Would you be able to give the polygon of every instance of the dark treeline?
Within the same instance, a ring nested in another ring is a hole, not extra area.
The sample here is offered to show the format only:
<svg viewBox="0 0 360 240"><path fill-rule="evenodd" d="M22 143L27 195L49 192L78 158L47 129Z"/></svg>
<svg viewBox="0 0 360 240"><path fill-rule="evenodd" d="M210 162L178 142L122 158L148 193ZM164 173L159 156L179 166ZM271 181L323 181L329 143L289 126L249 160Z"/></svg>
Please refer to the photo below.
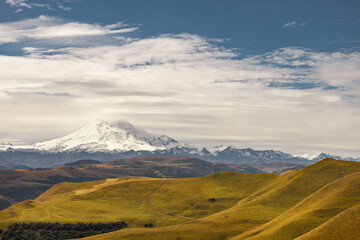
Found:
<svg viewBox="0 0 360 240"><path fill-rule="evenodd" d="M7 230L2 233L2 240L55 240L72 239L85 237L109 232L119 230L127 226L126 222L120 221L122 222L100 223L77 223L73 224L69 223L64 224L56 223L43 223L39 222L23 223L15 223L9 226L8 226Z"/></svg>

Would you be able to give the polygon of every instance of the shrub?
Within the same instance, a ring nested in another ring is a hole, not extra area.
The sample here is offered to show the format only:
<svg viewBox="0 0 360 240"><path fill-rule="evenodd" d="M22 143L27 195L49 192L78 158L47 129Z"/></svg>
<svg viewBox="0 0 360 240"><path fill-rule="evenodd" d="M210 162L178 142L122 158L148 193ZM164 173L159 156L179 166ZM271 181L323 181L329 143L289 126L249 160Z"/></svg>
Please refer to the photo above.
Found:
<svg viewBox="0 0 360 240"><path fill-rule="evenodd" d="M151 223L147 223L143 225L145 226L144 227L152 228L153 226L153 224Z"/></svg>
<svg viewBox="0 0 360 240"><path fill-rule="evenodd" d="M120 221L122 222L100 223L80 223L72 224L68 223L64 224L56 223L42 223L38 222L22 223L13 223L12 225L8 226L7 230L3 233L3 240L21 240L25 239L30 240L53 240L72 239L85 237L109 232L119 230L127 226L126 222Z"/></svg>

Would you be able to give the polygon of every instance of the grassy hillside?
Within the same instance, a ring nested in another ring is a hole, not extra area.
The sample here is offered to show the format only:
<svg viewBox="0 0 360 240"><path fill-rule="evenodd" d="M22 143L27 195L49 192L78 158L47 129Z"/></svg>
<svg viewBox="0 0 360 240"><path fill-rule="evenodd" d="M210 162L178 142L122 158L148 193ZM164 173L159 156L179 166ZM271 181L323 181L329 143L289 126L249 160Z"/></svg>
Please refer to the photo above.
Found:
<svg viewBox="0 0 360 240"><path fill-rule="evenodd" d="M344 177L329 184L319 190L292 208L273 220L259 227L240 235L233 239L269 240L274 239L280 240L285 239L294 239L317 227L346 209L360 203L360 173L358 172Z"/></svg>
<svg viewBox="0 0 360 240"><path fill-rule="evenodd" d="M292 169L303 168L303 165L287 163L274 163L269 166L265 165L258 166L265 170L263 171L258 169L256 165L242 164L230 164L209 162L194 158L188 157L138 157L102 162L89 159L81 160L67 164L66 166L56 167L48 169L26 170L8 170L0 171L0 195L10 198L18 202L30 199L34 199L54 185L63 182L81 182L98 180L102 180L108 178L116 178L130 176L142 176L160 178L183 178L205 176L217 172L222 172L227 171L252 174L268 172L275 172L278 174ZM5 209L8 205L0 205L0 210Z"/></svg>
<svg viewBox="0 0 360 240"><path fill-rule="evenodd" d="M360 163L341 161L327 159L303 169L275 178L260 187L255 191L232 207L223 211L192 221L172 226L163 227L154 229L128 229L99 236L90 237L90 239L171 239L172 237L180 239L224 239L232 237L264 224L279 216L324 186L332 182L349 174L360 171ZM291 237L286 239L292 239Z"/></svg>
<svg viewBox="0 0 360 240"><path fill-rule="evenodd" d="M141 177L132 177L117 179L109 179L100 181L80 183L62 183L57 185L38 197L33 201L25 201L0 212L0 227L12 222L28 222L32 221L51 222L94 222L125 221L131 226L143 227L145 223L151 223L156 226L162 226L184 222L221 211L232 206L262 185L276 177L276 175L266 174L252 175L226 172L214 174L200 178L178 179L156 179Z"/></svg>
<svg viewBox="0 0 360 240"><path fill-rule="evenodd" d="M360 223L360 203L342 212L333 218L316 228L296 239L299 240L325 240L334 239L349 240L360 239L360 233L359 229Z"/></svg>
<svg viewBox="0 0 360 240"><path fill-rule="evenodd" d="M208 175L212 173L227 171L249 173L260 173L263 172L251 166L242 164L232 164L214 163L187 157L140 157L103 162L91 160L78 161L67 166L32 171L22 170L10 170L0 171L0 195L13 199L18 202L30 199L34 199L54 185L63 182L81 182L123 177L128 176L141 176L161 178L176 178L195 177ZM0 205L0 210L4 209L6 205Z"/></svg>
<svg viewBox="0 0 360 240"><path fill-rule="evenodd" d="M20 203L0 212L0 228L14 222L42 221L47 222L73 222L124 221L128 223L131 228L88 238L93 239L222 239L234 237L242 239L265 239L269 236L283 236L283 238L267 238L271 239L291 239L302 235L330 219L347 208L360 203L358 185L360 174L352 174L360 171L360 163L326 159L304 169L293 171L284 175L260 174L253 175L227 172L213 174L205 177L182 179L158 179L139 177L133 177L82 183L64 183L56 185L33 201L28 201ZM140 228L146 223L152 223L156 228ZM299 217L299 221L292 221L285 216ZM260 228L254 232L250 229ZM292 228L295 233L287 230Z"/></svg>

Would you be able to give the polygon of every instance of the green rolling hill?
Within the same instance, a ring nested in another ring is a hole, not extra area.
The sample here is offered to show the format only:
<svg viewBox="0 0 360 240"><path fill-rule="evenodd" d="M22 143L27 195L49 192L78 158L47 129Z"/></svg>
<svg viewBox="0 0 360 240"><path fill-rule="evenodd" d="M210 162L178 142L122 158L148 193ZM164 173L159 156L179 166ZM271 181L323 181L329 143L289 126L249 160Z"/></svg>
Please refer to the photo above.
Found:
<svg viewBox="0 0 360 240"><path fill-rule="evenodd" d="M138 157L136 158L131 158L114 160L105 162L101 162L93 160L82 160L62 166L47 169L27 170L8 170L0 171L0 195L9 199L13 199L10 204L2 204L0 199L0 210L4 209L14 203L30 199L34 199L53 186L62 182L80 182L100 180L111 178L117 178L131 176L141 176L159 178L183 178L205 176L213 173L226 171L246 173L262 173L262 171L252 166L245 164L229 164L209 162L194 158L186 157ZM290 165L288 166L280 166L280 169L286 170L295 166Z"/></svg>
<svg viewBox="0 0 360 240"><path fill-rule="evenodd" d="M268 240L272 239L276 239L280 240L284 239L294 239L310 231L348 208L360 203L360 172L358 172L341 178L325 186L308 197L287 211L271 221L259 227L240 235L234 239Z"/></svg>
<svg viewBox="0 0 360 240"><path fill-rule="evenodd" d="M321 225L296 239L299 240L321 240L336 239L349 240L360 239L360 233L359 229L360 223L360 203L342 212Z"/></svg>
<svg viewBox="0 0 360 240"><path fill-rule="evenodd" d="M266 174L246 174L225 172L212 174L204 177L181 179L161 179L141 177L131 177L80 183L64 183L58 184L35 199L16 204L0 212L0 227L4 229L13 222L57 222L64 223L125 221L129 227L125 229L109 233L93 236L86 239L259 239L316 239L316 236L325 236L336 223L352 235L354 222L349 218L359 210L352 207L360 204L360 163L326 159L308 167L282 175ZM154 228L144 228L144 224L153 224ZM349 220L343 222L342 218Z"/></svg>

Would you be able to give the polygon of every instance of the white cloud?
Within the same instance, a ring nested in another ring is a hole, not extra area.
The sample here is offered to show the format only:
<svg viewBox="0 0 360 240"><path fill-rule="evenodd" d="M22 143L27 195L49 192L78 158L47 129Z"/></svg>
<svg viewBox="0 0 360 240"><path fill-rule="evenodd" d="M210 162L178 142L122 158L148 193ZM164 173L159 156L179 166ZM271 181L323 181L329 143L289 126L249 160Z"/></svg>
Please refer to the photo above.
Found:
<svg viewBox="0 0 360 240"><path fill-rule="evenodd" d="M24 10L20 8L18 9L17 9L13 12L15 13L19 13L23 11Z"/></svg>
<svg viewBox="0 0 360 240"><path fill-rule="evenodd" d="M31 7L28 3L27 4L28 0L6 0L5 2L9 4L13 7L20 7L31 8Z"/></svg>
<svg viewBox="0 0 360 240"><path fill-rule="evenodd" d="M309 22L298 22L294 20L294 21L289 22L283 25L282 27L286 27L284 28L289 27L300 26L304 26L309 24Z"/></svg>
<svg viewBox="0 0 360 240"><path fill-rule="evenodd" d="M57 38L75 38L93 36L103 36L111 34L127 33L137 30L137 27L132 27L120 28L124 25L120 23L110 25L102 26L98 24L90 24L75 22L67 22L60 18L45 16L42 15L37 18L8 23L0 23L0 44L12 42L17 42L29 39L50 39L53 41Z"/></svg>
<svg viewBox="0 0 360 240"><path fill-rule="evenodd" d="M66 7L61 4L58 4L58 8L59 8L65 11L69 11L73 8L69 7Z"/></svg>
<svg viewBox="0 0 360 240"><path fill-rule="evenodd" d="M35 9L32 7L39 8L46 8L50 10L52 10L55 8L62 9L60 10L66 11L70 11L72 8L68 6L64 6L63 3L71 3L71 1L48 1L48 3L31 2L28 0L5 0L5 2L9 4L11 7L15 7L19 8L15 11L13 12L17 13L23 11L23 8L31 9Z"/></svg>
<svg viewBox="0 0 360 240"><path fill-rule="evenodd" d="M33 7L46 8L50 10L52 9L51 5L49 4L34 3L32 3L29 5Z"/></svg>
<svg viewBox="0 0 360 240"><path fill-rule="evenodd" d="M308 49L285 48L261 55L239 58L235 52L213 44L206 38L190 34L163 35L150 38L121 41L116 45L53 48L28 46L24 48L25 56L10 56L0 55L0 111L7 113L0 116L0 142L17 141L15 135L23 141L31 141L59 136L77 128L94 118L100 117L130 121L154 132L166 134L179 139L203 144L230 143L243 147L272 148L298 153L309 151L321 151L349 155L360 155L358 145L360 133L359 86L359 69L360 53L356 52L315 52ZM37 33L32 37L37 39L60 35L53 33L54 26L64 36L74 36L71 30L78 26L81 32L110 32L125 26L118 24L104 26L67 22L56 19L47 27L40 18L26 21L7 24L21 36L30 30ZM314 83L319 84L306 90L297 88L297 83ZM335 89L323 90L326 85L341 87L341 91ZM277 87L269 87L273 82L281 84ZM12 36L17 42L23 37Z"/></svg>
<svg viewBox="0 0 360 240"><path fill-rule="evenodd" d="M109 31L109 34L126 33L136 31L138 28L139 27L134 27L130 28L118 29ZM107 27L109 27L108 25Z"/></svg>
<svg viewBox="0 0 360 240"><path fill-rule="evenodd" d="M283 27L287 27L296 25L298 23L295 21L291 21L293 22L289 22L283 25Z"/></svg>

